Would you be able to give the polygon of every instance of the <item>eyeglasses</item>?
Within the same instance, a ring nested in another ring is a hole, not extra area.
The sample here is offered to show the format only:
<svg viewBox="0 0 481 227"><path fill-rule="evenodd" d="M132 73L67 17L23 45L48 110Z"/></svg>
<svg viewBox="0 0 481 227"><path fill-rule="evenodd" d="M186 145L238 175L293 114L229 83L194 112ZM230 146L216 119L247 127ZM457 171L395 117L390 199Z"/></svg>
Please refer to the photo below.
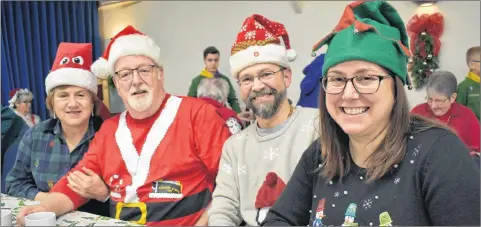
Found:
<svg viewBox="0 0 481 227"><path fill-rule="evenodd" d="M361 94L372 94L378 91L380 84L383 79L391 77L392 76L368 75L360 75L349 78L344 76L332 75L327 75L321 79L323 87L326 93L331 94L338 94L342 93L345 89L348 81L351 81L356 91Z"/></svg>
<svg viewBox="0 0 481 227"><path fill-rule="evenodd" d="M252 85L253 85L255 78L258 78L260 82L265 83L269 81L275 74L285 69L286 68L280 68L279 70L272 72L273 71L268 71L264 72L257 76L246 76L242 78L240 78L237 82L239 86L244 87L248 87Z"/></svg>
<svg viewBox="0 0 481 227"><path fill-rule="evenodd" d="M473 62L477 62L477 63L481 62L480 60L470 60Z"/></svg>
<svg viewBox="0 0 481 227"><path fill-rule="evenodd" d="M128 81L132 80L134 71L137 71L139 75L143 78L145 78L150 77L153 73L153 68L157 66L153 65L144 65L146 66L141 66L135 69L125 69L115 72L115 75L122 81Z"/></svg>
<svg viewBox="0 0 481 227"><path fill-rule="evenodd" d="M445 103L448 99L449 98L443 99L434 99L426 97L425 98L426 102L429 104L431 104L433 102L437 105L441 105Z"/></svg>

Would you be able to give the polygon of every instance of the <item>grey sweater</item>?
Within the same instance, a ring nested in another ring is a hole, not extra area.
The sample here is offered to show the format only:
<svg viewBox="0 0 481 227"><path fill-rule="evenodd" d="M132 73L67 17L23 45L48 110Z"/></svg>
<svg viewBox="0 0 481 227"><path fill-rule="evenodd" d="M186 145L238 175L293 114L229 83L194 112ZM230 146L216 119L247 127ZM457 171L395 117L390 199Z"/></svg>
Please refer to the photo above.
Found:
<svg viewBox="0 0 481 227"><path fill-rule="evenodd" d="M269 207L262 208L264 214L258 214L260 209L255 208L256 197L266 178L267 172L274 172L286 185L290 178L304 150L314 141L318 138L317 121L318 109L297 107L291 117L276 130L269 134L261 133L257 125L253 124L241 132L231 137L225 142L220 162L219 171L216 180L216 187L213 193L212 205L209 211L209 226L238 226L243 220L248 225L258 225L262 220L257 219L267 213ZM269 203L265 206L273 205Z"/></svg>

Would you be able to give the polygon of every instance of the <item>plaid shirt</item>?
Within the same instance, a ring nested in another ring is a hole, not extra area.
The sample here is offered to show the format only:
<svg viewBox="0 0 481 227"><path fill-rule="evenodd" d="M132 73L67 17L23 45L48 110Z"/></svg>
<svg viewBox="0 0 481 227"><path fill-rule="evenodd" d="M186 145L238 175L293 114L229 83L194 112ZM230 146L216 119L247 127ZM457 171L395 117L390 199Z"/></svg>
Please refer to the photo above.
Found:
<svg viewBox="0 0 481 227"><path fill-rule="evenodd" d="M94 127L92 119L90 121L88 131L74 150L70 152L65 140L63 136L61 124L58 119L50 119L37 124L26 132L19 145L16 161L13 168L6 178L6 191L8 195L25 198L33 200L38 192L48 192L54 184L79 162L87 151L90 143L95 133Z"/></svg>

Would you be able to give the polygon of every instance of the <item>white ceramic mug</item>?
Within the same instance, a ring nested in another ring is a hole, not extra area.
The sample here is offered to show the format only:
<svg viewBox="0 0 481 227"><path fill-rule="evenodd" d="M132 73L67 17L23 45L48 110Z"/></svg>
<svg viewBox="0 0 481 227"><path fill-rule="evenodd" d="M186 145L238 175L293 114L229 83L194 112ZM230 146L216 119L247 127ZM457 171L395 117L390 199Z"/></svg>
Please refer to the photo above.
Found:
<svg viewBox="0 0 481 227"><path fill-rule="evenodd" d="M51 212L37 212L29 214L25 218L25 225L28 226L56 226L56 217L55 213Z"/></svg>
<svg viewBox="0 0 481 227"><path fill-rule="evenodd" d="M12 217L11 210L9 209L2 208L1 211L1 226L12 226Z"/></svg>

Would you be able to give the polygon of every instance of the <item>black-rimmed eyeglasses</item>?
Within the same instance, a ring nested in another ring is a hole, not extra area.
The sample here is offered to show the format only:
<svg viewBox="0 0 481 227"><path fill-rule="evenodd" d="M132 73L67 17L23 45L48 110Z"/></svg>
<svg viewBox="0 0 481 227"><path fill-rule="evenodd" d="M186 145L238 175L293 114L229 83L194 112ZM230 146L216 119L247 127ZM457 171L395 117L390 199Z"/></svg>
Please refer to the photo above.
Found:
<svg viewBox="0 0 481 227"><path fill-rule="evenodd" d="M150 77L153 73L153 68L157 66L155 65L144 65L134 69L123 69L116 72L115 73L116 76L122 81L128 81L132 80L134 71L137 71L139 75L143 78Z"/></svg>
<svg viewBox="0 0 481 227"><path fill-rule="evenodd" d="M370 75L360 75L349 78L344 76L336 75L327 75L321 79L322 83L322 86L326 93L331 94L338 94L342 93L345 89L348 81L351 81L356 91L361 94L372 94L378 91L380 84L383 79L391 77L392 76Z"/></svg>

